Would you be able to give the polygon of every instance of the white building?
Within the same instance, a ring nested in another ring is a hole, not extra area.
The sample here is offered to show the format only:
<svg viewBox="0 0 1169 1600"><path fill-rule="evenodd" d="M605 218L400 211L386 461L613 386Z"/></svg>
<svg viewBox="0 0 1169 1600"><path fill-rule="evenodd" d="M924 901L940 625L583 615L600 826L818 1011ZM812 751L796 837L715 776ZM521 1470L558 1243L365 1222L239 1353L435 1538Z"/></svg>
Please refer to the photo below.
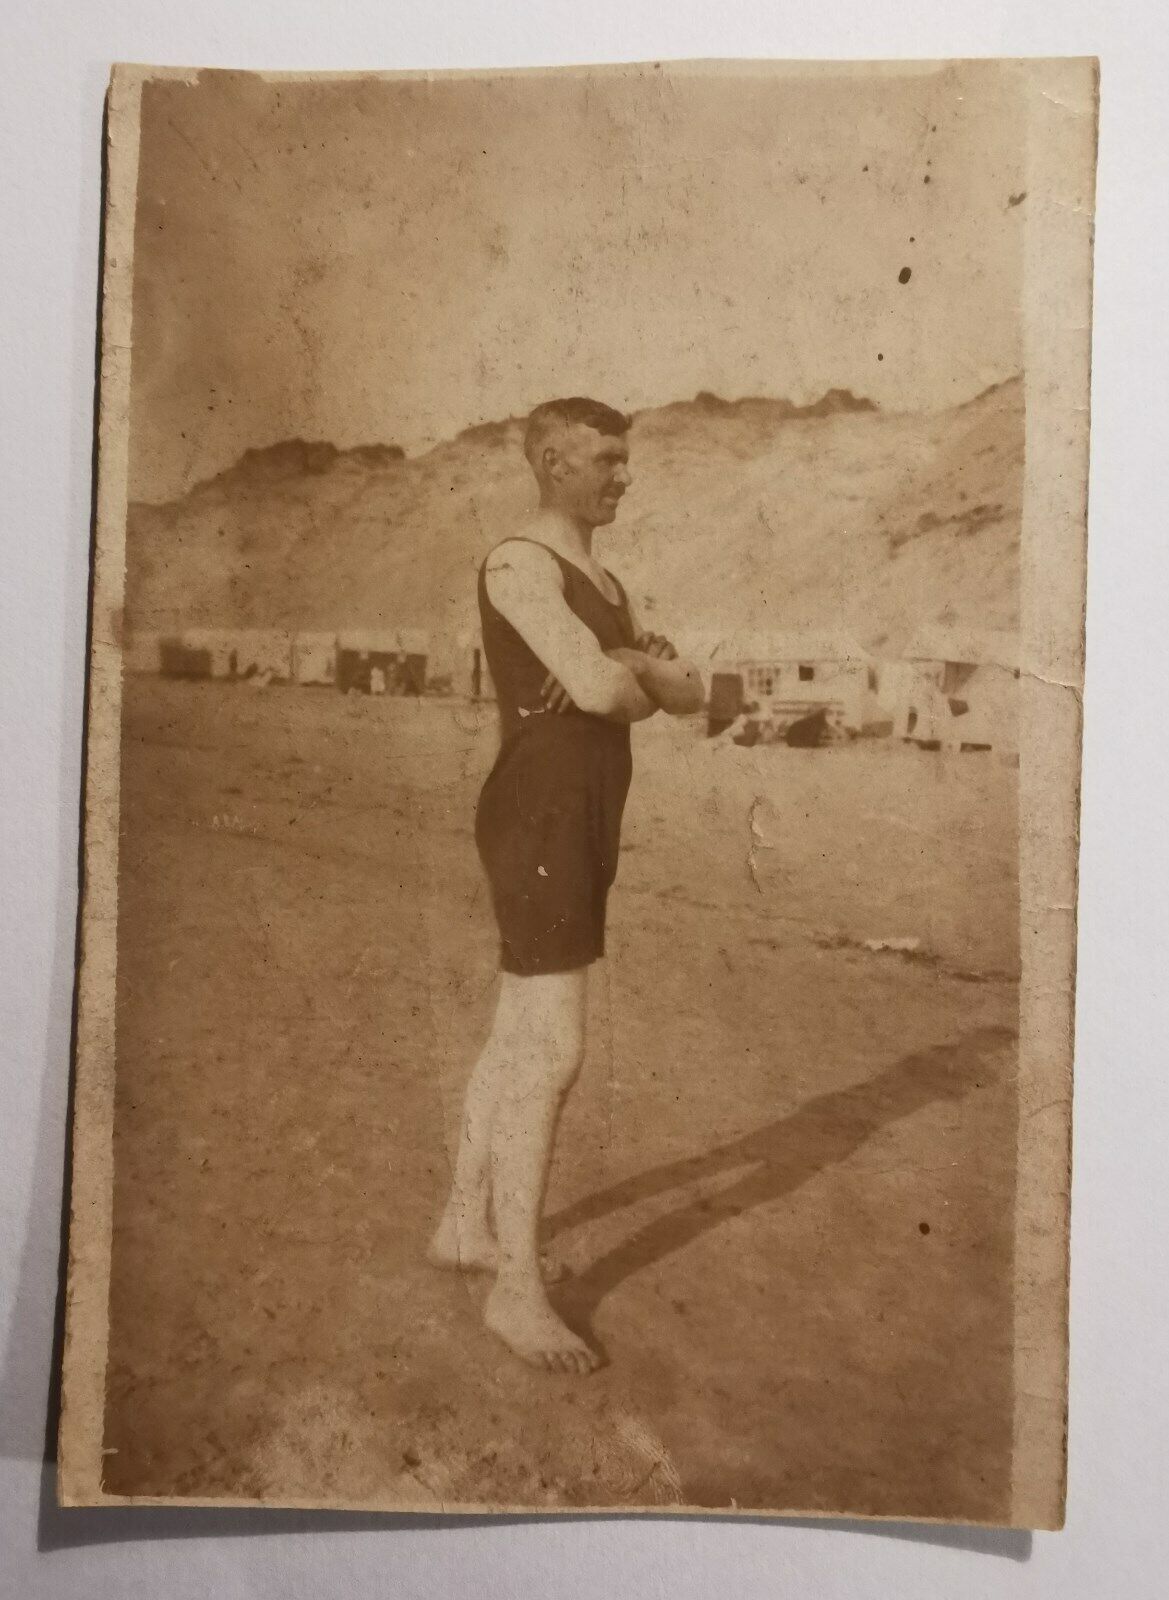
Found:
<svg viewBox="0 0 1169 1600"><path fill-rule="evenodd" d="M738 676L743 706L756 705L761 718L780 727L823 709L831 726L856 733L879 715L876 703L877 674L875 660L850 637L827 630L795 630L787 632L727 634L721 637L711 655L709 669L713 677Z"/></svg>
<svg viewBox="0 0 1169 1600"><path fill-rule="evenodd" d="M894 713L894 735L904 740L940 749L986 748L1010 754L1018 751L1018 637L1009 632L955 628L939 624L920 629L907 646L902 661L888 666L885 676Z"/></svg>

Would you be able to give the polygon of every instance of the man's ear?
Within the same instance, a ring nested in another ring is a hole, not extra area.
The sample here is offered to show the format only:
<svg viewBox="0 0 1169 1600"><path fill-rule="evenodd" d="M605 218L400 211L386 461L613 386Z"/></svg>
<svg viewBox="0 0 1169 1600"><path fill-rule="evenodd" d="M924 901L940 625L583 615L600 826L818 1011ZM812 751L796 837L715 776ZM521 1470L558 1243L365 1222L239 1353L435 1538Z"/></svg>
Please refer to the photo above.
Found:
<svg viewBox="0 0 1169 1600"><path fill-rule="evenodd" d="M552 445L546 445L542 453L542 465L545 476L558 480L563 476L563 458L560 452Z"/></svg>

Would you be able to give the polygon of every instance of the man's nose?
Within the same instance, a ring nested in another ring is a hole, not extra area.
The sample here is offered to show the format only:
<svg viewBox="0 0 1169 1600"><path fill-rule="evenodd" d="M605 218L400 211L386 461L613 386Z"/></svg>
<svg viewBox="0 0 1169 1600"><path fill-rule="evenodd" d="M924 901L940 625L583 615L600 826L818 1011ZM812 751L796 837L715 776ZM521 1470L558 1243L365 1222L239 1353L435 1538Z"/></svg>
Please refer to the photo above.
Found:
<svg viewBox="0 0 1169 1600"><path fill-rule="evenodd" d="M626 466L620 464L613 475L614 481L624 488L628 488L632 482L631 474Z"/></svg>

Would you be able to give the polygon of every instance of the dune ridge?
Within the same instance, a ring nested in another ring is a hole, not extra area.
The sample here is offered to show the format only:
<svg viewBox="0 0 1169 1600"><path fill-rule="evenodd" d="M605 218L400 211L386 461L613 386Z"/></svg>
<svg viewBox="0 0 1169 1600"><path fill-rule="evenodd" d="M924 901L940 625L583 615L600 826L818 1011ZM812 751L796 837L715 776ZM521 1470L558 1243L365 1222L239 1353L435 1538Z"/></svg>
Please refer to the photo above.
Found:
<svg viewBox="0 0 1169 1600"><path fill-rule="evenodd" d="M950 410L915 414L886 413L848 391L831 390L811 407L766 397L725 400L708 393L635 414L631 435L633 486L598 549L602 560L619 572L648 622L678 630L837 628L873 650L894 653L922 623L1011 630L1017 627L1024 424L1022 379L1013 378ZM128 519L127 619L131 628L164 630L186 626L323 628L403 626L455 631L474 626L474 570L485 552L535 506L534 486L520 450L522 418L477 425L413 458L391 443L341 449L328 442L293 440L246 452L234 465L169 504L132 503Z"/></svg>

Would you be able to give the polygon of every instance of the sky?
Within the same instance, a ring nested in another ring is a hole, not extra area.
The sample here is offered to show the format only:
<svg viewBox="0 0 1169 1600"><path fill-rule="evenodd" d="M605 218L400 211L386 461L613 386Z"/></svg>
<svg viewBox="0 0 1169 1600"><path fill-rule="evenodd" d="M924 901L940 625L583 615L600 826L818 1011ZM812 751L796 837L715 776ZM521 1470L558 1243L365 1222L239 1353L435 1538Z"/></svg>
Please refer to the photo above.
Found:
<svg viewBox="0 0 1169 1600"><path fill-rule="evenodd" d="M674 69L293 81L222 72L146 84L142 103L132 329L131 498L169 500L232 463L245 449L295 437L425 448L471 424L520 414L555 394L587 393L628 411L710 392L780 396L805 404L832 387L848 388L894 410L936 409L959 402L1021 369L1023 115L1010 66L969 63L884 69Z"/></svg>

